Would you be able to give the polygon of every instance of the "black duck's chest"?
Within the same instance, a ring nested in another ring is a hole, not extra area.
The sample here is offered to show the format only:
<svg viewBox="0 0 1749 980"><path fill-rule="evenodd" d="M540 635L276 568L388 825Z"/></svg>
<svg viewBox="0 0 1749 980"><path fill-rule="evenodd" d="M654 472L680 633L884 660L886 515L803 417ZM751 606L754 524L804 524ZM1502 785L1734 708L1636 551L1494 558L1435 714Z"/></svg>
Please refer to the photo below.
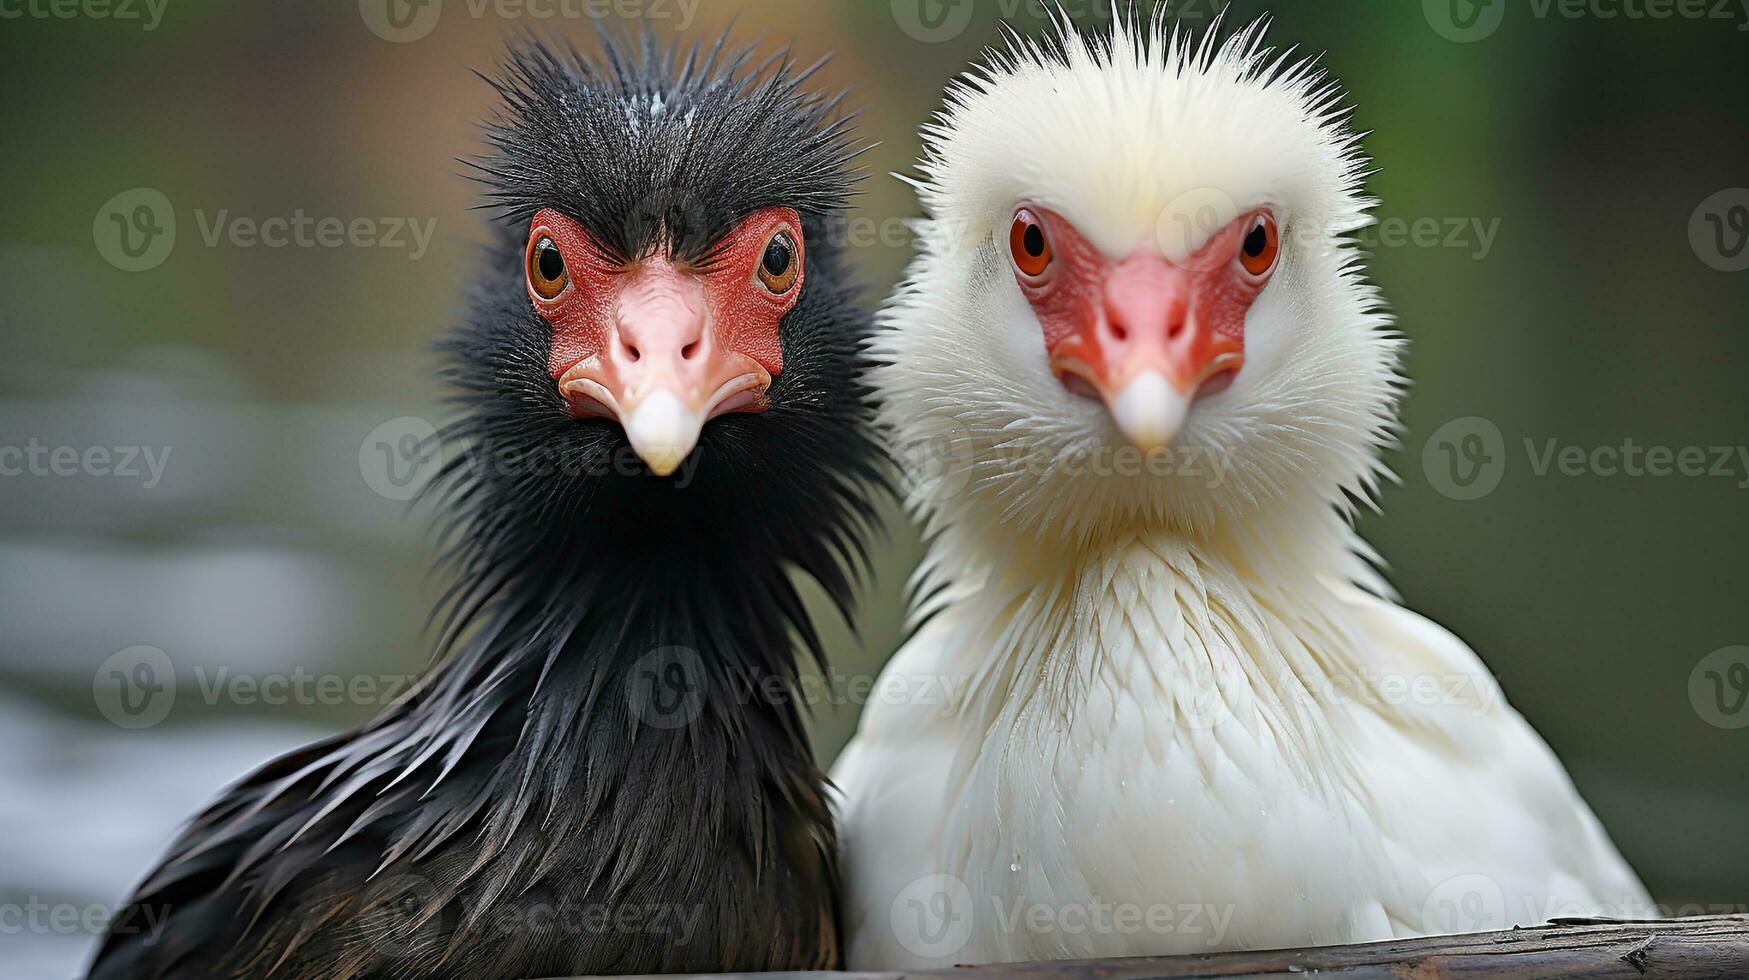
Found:
<svg viewBox="0 0 1749 980"><path fill-rule="evenodd" d="M840 963L836 902L836 839L816 781L806 772L792 777L809 795L798 801L775 785L758 794L736 791L737 812L721 807L722 785L708 801L697 790L710 788L675 774L677 787L643 797L640 819L573 831L577 852L560 858L536 879L492 894L491 873L445 908L442 922L429 927L455 936L465 931L468 954L446 965L441 974L458 977L543 976L636 973L746 972L837 968ZM506 854L531 854L546 849L549 839L511 843Z"/></svg>

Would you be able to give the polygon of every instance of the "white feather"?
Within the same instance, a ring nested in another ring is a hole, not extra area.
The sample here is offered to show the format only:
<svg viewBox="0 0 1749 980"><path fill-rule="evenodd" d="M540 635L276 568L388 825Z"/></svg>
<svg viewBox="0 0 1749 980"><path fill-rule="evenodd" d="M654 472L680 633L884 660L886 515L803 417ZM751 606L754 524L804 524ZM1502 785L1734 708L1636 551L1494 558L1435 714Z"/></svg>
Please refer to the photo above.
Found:
<svg viewBox="0 0 1749 980"><path fill-rule="evenodd" d="M1349 235L1368 222L1363 161L1331 88L1312 66L1262 49L1260 24L1218 45L1118 17L1110 36L1085 40L1065 28L1047 45L1023 41L957 83L926 139L920 257L881 319L874 382L932 547L918 578L920 630L888 667L883 683L948 697L874 700L833 774L841 788L851 968L868 969L1355 942L1609 910L1647 914L1648 898L1540 738L1510 709L1482 663L1456 638L1393 603L1350 519L1386 475L1378 456L1395 431L1399 346ZM1007 267L1004 236L1018 203L1046 205L1113 257L1152 239L1170 259L1183 259L1221 222L1203 217L1270 205L1284 224L1283 264L1246 319L1246 363L1231 388L1194 406L1166 471L1116 472L1124 443L1102 405L1067 392L1049 370L1039 325Z"/></svg>

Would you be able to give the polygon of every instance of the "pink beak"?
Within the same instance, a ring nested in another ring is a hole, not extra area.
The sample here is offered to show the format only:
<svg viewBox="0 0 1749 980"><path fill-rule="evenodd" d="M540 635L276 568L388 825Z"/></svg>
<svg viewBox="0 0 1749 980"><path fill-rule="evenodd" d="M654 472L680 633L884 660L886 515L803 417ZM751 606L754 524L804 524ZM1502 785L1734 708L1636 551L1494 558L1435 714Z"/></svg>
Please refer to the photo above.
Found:
<svg viewBox="0 0 1749 980"><path fill-rule="evenodd" d="M721 414L748 409L760 400L772 381L770 373L751 357L731 349L718 338L702 280L675 267L666 257L650 258L628 274L612 311L609 336L601 354L579 361L559 378L560 389L578 415L614 418L620 422L634 450L658 477L676 472L695 447L706 422Z"/></svg>
<svg viewBox="0 0 1749 980"><path fill-rule="evenodd" d="M1240 367L1244 349L1239 341L1216 334L1196 316L1192 271L1175 266L1150 248L1132 254L1113 269L1103 283L1103 300L1080 330L1053 349L1052 364L1059 376L1074 376L1090 387L1106 404L1118 428L1139 448L1151 452L1170 444L1181 429L1202 386L1216 376Z"/></svg>

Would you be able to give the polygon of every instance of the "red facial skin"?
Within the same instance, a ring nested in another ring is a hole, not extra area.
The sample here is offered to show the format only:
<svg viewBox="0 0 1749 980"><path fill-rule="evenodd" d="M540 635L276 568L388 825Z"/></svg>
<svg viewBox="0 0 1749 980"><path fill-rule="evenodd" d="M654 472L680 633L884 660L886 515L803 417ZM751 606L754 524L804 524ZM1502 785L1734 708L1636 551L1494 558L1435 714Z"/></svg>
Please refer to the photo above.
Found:
<svg viewBox="0 0 1749 980"><path fill-rule="evenodd" d="M787 208L772 208L750 215L727 238L704 269L675 264L666 252L654 252L625 265L610 260L578 223L552 208L540 211L533 220L525 258L525 271L541 239L550 237L563 256L568 282L554 298L542 297L529 276L528 292L537 312L553 326L549 369L578 417L609 416L623 421L654 389L666 389L706 418L730 412L761 412L768 406L764 394L783 367L779 323L799 299L806 270L805 251L799 214ZM779 296L762 282L758 271L768 242L779 229L788 231L794 243L795 283Z"/></svg>
<svg viewBox="0 0 1749 980"><path fill-rule="evenodd" d="M1111 400L1142 372L1153 371L1165 377L1180 394L1189 399L1223 390L1243 365L1246 314L1275 272L1276 260L1259 276L1239 261L1241 244L1260 219L1268 222L1272 255L1280 244L1273 217L1265 208L1249 212L1215 234L1197 253L1179 266L1167 260L1151 242L1117 261L1097 250L1066 219L1043 207L1023 206L1016 214L1031 214L1044 227L1053 257L1041 275L1028 275L1015 256L1010 255L1016 277L1040 321L1052 370L1072 391Z"/></svg>

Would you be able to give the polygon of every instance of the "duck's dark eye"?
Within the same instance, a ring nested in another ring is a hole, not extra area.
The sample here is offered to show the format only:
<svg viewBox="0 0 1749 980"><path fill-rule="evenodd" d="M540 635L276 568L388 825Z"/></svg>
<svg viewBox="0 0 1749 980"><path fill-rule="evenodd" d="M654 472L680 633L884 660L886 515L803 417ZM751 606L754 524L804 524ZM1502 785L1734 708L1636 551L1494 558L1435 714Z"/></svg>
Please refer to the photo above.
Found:
<svg viewBox="0 0 1749 980"><path fill-rule="evenodd" d="M1279 229L1272 216L1266 213L1254 218L1255 223L1241 243L1240 265L1252 276L1262 278L1273 271L1280 251Z"/></svg>
<svg viewBox="0 0 1749 980"><path fill-rule="evenodd" d="M1268 243L1267 234L1261 225L1253 229L1246 239L1244 245L1245 254L1249 257L1256 258L1261 257Z"/></svg>
<svg viewBox="0 0 1749 980"><path fill-rule="evenodd" d="M788 231L778 231L769 241L763 253L758 271L759 278L766 288L775 295L784 296L794 287L799 276L796 242Z"/></svg>
<svg viewBox="0 0 1749 980"><path fill-rule="evenodd" d="M563 255L551 238L543 236L535 244L530 253L528 276L532 290L541 298L550 300L558 296L564 289L568 281Z"/></svg>
<svg viewBox="0 0 1749 980"><path fill-rule="evenodd" d="M1050 241L1041 218L1030 209L1023 208L1017 211L1011 229L1010 240L1011 256L1016 268L1026 281L1034 285L1040 285L1050 271L1054 258Z"/></svg>
<svg viewBox="0 0 1749 980"><path fill-rule="evenodd" d="M540 250L539 271L542 278L548 280L556 280L564 275L565 270L562 256L557 249L549 246Z"/></svg>
<svg viewBox="0 0 1749 980"><path fill-rule="evenodd" d="M774 276L782 276L787 272L793 257L787 242L780 238L775 238L768 246L764 255L763 267L767 274Z"/></svg>

